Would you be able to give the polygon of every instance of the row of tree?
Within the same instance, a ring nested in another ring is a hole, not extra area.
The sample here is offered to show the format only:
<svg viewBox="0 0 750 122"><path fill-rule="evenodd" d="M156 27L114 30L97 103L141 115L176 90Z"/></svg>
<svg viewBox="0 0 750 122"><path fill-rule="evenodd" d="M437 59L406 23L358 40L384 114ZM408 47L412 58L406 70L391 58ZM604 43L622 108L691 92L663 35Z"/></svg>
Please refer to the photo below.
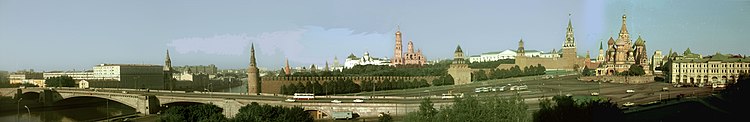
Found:
<svg viewBox="0 0 750 122"><path fill-rule="evenodd" d="M362 81L361 85L354 83L350 78L345 80L335 80L321 83L317 81L303 82L299 83L295 83L288 85L282 85L280 89L282 94L291 95L295 93L313 93L317 95L337 94L348 93L357 93L363 91L377 91L384 90L407 89L418 88L431 86L426 79L421 79L407 80L401 79L395 80L387 79L379 81L375 80L368 80ZM453 78L449 75L444 75L432 81L432 86L451 85L455 84Z"/></svg>
<svg viewBox="0 0 750 122"><path fill-rule="evenodd" d="M235 117L236 118L226 118L222 113L223 109L213 104L202 104L187 106L173 106L163 111L158 121L167 122L239 122L312 122L313 118L302 108L297 106L292 107L272 106L267 104L261 105L253 101L251 104L241 107Z"/></svg>
<svg viewBox="0 0 750 122"><path fill-rule="evenodd" d="M515 63L515 59L501 59L501 60L485 62L470 63L469 66L471 68L485 69L490 68L497 68L499 65L504 64L513 64Z"/></svg>
<svg viewBox="0 0 750 122"><path fill-rule="evenodd" d="M534 120L536 122L591 122L608 121L613 122L624 121L625 117L623 111L618 108L617 104L612 102L608 100L593 100L575 101L572 97L566 96L556 96L551 99L544 99L539 102L540 110L539 110L533 114Z"/></svg>
<svg viewBox="0 0 750 122"><path fill-rule="evenodd" d="M432 81L432 85L435 86L449 85L453 85L454 84L454 80L452 76L450 75L445 75L438 78L439 79L435 79Z"/></svg>
<svg viewBox="0 0 750 122"><path fill-rule="evenodd" d="M448 67L452 61L449 60L445 60L432 64L426 64L422 66L412 66L414 65L396 67L385 65L357 65L351 68L346 68L339 71L335 70L331 71L310 71L296 72L288 76L285 74L283 69L278 72L279 76L296 77L308 77L331 76L439 76L446 75Z"/></svg>
<svg viewBox="0 0 750 122"><path fill-rule="evenodd" d="M404 121L415 122L437 122L435 121L444 122L496 122L519 121L529 121L529 114L526 112L528 107L520 96L515 96L506 98L502 97L475 98L471 96L465 96L467 97L454 99L453 105L445 106L438 110L434 106L430 99L424 99L420 104L419 111L408 113Z"/></svg>
<svg viewBox="0 0 750 122"><path fill-rule="evenodd" d="M484 70L481 70L473 72L472 79L474 81L480 81L492 79L501 79L506 78L517 77L526 76L541 75L545 74L545 72L546 68L539 64L536 66L527 66L522 69L518 66L517 65L509 69L499 69L494 68L488 72Z"/></svg>
<svg viewBox="0 0 750 122"><path fill-rule="evenodd" d="M53 77L52 77L45 79L45 83L46 87L75 87L76 85L76 84L72 77L63 75L65 76Z"/></svg>
<svg viewBox="0 0 750 122"><path fill-rule="evenodd" d="M387 79L379 82L377 81L372 81L366 80L362 82L362 91L374 91L372 90L378 91L383 90L404 89L408 89L415 88L426 87L430 86L427 80L423 79L419 80L415 79L411 81L402 79L394 80Z"/></svg>
<svg viewBox="0 0 750 122"><path fill-rule="evenodd" d="M313 93L317 95L337 94L346 93L356 93L362 90L361 86L355 83L350 79L343 80L339 79L338 80L334 80L326 82L321 83L317 81L306 82L298 83L294 83L290 85L282 85L280 90L282 94L291 95L295 93Z"/></svg>

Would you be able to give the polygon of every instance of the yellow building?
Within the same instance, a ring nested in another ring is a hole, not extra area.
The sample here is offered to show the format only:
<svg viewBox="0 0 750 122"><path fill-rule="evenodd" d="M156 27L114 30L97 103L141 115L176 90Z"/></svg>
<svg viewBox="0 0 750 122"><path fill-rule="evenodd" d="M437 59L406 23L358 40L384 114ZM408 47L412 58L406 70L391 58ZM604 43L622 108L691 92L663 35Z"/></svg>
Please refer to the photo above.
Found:
<svg viewBox="0 0 750 122"><path fill-rule="evenodd" d="M16 72L9 75L9 83L12 84L17 84L28 83L33 84L39 86L44 86L44 78L42 73L30 71L19 71L21 72Z"/></svg>
<svg viewBox="0 0 750 122"><path fill-rule="evenodd" d="M750 58L737 56L718 54L705 58L701 58L697 59L693 58L676 58L679 56L672 56L671 67L669 70L669 81L674 84L685 84L706 85L723 84L736 82L741 72L742 73L747 73L750 69Z"/></svg>

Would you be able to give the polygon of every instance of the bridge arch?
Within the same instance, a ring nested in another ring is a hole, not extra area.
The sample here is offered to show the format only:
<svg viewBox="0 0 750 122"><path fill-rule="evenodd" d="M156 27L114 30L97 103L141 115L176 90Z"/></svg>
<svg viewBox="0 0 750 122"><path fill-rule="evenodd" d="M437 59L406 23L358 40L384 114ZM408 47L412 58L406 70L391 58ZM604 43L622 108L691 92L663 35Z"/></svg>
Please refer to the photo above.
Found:
<svg viewBox="0 0 750 122"><path fill-rule="evenodd" d="M313 118L314 119L321 119L326 117L329 116L329 113L326 113L322 111L313 109L305 109L305 112L309 114L309 116Z"/></svg>
<svg viewBox="0 0 750 122"><path fill-rule="evenodd" d="M135 108L136 112L144 114L152 114L158 112L158 107L159 100L155 96L151 95L126 94L116 93L100 93L96 92L74 91L64 90L60 91L54 90L43 90L40 95L40 102L44 103L45 106L50 106L55 104L56 102L72 98L85 97L90 97L106 99L120 103L132 108Z"/></svg>
<svg viewBox="0 0 750 122"><path fill-rule="evenodd" d="M226 116L224 117L230 118L234 117L238 112L239 114L239 108L240 108L245 105L243 104L233 100L229 100L203 99L185 98L177 97L160 97L160 106L165 107L166 107L171 104L188 103L197 104L195 103L206 104L212 104L222 109L222 114Z"/></svg>
<svg viewBox="0 0 750 122"><path fill-rule="evenodd" d="M86 98L105 99L111 101L117 102L118 103L123 104L137 110L139 107L139 105L137 103L133 102L129 102L128 100L120 99L114 97L110 97L92 96L71 96L73 97L69 97L62 99L54 101L53 100L53 104L60 104L60 102L64 102L68 100L74 99L85 98ZM140 112L139 110L138 112Z"/></svg>

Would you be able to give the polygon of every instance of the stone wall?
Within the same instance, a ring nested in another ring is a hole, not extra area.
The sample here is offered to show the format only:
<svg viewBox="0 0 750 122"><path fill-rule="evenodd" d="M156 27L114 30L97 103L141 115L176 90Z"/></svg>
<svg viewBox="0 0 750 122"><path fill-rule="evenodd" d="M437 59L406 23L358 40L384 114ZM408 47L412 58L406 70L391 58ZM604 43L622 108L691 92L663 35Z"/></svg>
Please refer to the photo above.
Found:
<svg viewBox="0 0 750 122"><path fill-rule="evenodd" d="M589 76L585 77L581 77L577 79L579 80L584 81L601 81L613 83L633 84L637 84L648 83L654 82L654 76Z"/></svg>
<svg viewBox="0 0 750 122"><path fill-rule="evenodd" d="M419 80L423 79L427 80L428 84L432 84L432 80L439 78L439 76L415 76L411 77L403 76L352 76L348 77L344 76L345 77L261 77L261 81L262 93L266 93L279 94L281 86L286 85L297 83L298 84L304 82L317 81L322 84L322 83L334 80L341 79L345 80L346 79L350 79L357 84L361 85L362 81L368 80L381 81L386 79L397 80L401 79L410 81L415 79Z"/></svg>

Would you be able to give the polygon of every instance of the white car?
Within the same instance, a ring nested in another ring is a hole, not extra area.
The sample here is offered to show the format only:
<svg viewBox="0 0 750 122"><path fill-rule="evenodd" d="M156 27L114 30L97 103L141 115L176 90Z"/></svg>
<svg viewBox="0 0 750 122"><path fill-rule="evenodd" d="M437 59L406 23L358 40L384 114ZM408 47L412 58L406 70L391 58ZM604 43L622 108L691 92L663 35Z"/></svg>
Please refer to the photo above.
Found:
<svg viewBox="0 0 750 122"><path fill-rule="evenodd" d="M636 91L632 90L626 90L626 93L634 93Z"/></svg>
<svg viewBox="0 0 750 122"><path fill-rule="evenodd" d="M627 106L626 107L635 105L636 104L631 102L627 102L623 104L623 106Z"/></svg>
<svg viewBox="0 0 750 122"><path fill-rule="evenodd" d="M341 101L337 100L333 100L330 102L335 103L341 103Z"/></svg>
<svg viewBox="0 0 750 122"><path fill-rule="evenodd" d="M354 100L353 101L353 102L358 103L363 103L365 101L361 99L356 99Z"/></svg>
<svg viewBox="0 0 750 122"><path fill-rule="evenodd" d="M293 99L286 99L285 102L295 102L297 100Z"/></svg>
<svg viewBox="0 0 750 122"><path fill-rule="evenodd" d="M475 88L475 93L480 93L481 91L482 93L481 88Z"/></svg>
<svg viewBox="0 0 750 122"><path fill-rule="evenodd" d="M591 96L598 96L600 94L597 92L593 92L592 91Z"/></svg>

